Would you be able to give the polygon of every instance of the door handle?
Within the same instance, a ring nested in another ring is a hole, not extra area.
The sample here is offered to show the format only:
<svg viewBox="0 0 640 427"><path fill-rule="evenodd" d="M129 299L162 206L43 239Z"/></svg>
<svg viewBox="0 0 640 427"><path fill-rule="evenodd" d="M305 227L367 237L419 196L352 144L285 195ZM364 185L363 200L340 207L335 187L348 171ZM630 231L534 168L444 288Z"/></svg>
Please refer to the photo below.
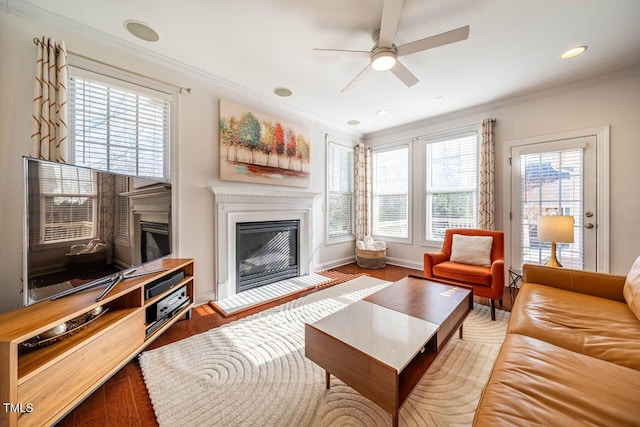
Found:
<svg viewBox="0 0 640 427"><path fill-rule="evenodd" d="M586 223L584 226L585 228L590 229L594 228L594 224L590 223Z"/></svg>

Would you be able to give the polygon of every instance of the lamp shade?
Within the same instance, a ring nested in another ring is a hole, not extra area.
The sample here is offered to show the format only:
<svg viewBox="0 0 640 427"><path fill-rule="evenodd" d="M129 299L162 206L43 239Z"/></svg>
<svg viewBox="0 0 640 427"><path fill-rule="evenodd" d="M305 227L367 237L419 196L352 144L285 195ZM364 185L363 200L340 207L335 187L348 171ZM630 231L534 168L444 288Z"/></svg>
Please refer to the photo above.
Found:
<svg viewBox="0 0 640 427"><path fill-rule="evenodd" d="M574 242L574 216L537 216L537 226L538 240L541 241L551 242L572 243Z"/></svg>

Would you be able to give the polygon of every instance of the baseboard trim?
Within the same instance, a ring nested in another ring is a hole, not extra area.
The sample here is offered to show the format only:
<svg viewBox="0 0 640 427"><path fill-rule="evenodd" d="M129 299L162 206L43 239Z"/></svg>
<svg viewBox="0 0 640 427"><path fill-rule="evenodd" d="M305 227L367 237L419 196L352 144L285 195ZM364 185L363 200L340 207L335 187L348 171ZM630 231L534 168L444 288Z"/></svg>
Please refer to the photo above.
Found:
<svg viewBox="0 0 640 427"><path fill-rule="evenodd" d="M403 259L390 257L387 257L386 262L388 264L404 267L412 269L419 270L422 275L423 267L422 263L414 261L411 261Z"/></svg>
<svg viewBox="0 0 640 427"><path fill-rule="evenodd" d="M355 255L345 257L334 260L324 263L316 264L314 268L314 272L318 272L336 268L345 265L355 262Z"/></svg>
<svg viewBox="0 0 640 427"><path fill-rule="evenodd" d="M323 271L336 268L345 265L356 262L355 256L350 256L315 265L315 272ZM410 261L405 259L390 257L386 257L386 263L392 265L418 270L422 275L423 267L422 263L414 261Z"/></svg>
<svg viewBox="0 0 640 427"><path fill-rule="evenodd" d="M351 256L345 257L319 264L316 264L314 268L314 272L319 272L336 268L345 265L356 262L355 255ZM386 262L387 264L399 266L417 270L421 276L423 268L421 263L398 258L387 257ZM215 301L215 296L214 292L207 292L196 296L194 304L196 306L207 304L211 301Z"/></svg>

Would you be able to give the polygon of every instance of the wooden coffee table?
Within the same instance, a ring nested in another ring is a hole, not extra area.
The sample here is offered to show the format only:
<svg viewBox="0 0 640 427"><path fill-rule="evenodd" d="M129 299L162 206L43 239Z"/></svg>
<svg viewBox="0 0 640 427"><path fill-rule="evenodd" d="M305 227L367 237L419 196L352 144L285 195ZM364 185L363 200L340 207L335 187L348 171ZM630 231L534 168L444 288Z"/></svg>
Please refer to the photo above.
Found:
<svg viewBox="0 0 640 427"><path fill-rule="evenodd" d="M326 387L330 389L330 374L334 375L391 414L394 427L398 426L398 410L446 343L458 328L462 334L462 323L474 305L471 289L442 284L416 276L408 276L374 294L312 324L305 324L305 355L325 370Z"/></svg>

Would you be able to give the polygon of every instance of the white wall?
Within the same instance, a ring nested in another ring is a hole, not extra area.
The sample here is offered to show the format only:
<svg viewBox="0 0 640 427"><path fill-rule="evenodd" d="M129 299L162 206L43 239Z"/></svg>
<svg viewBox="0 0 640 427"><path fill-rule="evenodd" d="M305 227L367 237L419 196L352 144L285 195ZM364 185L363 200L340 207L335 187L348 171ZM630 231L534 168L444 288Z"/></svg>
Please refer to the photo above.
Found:
<svg viewBox="0 0 640 427"><path fill-rule="evenodd" d="M496 229L507 230L508 224L503 217L504 199L503 195L505 162L504 147L505 142L525 138L610 125L610 269L611 273L626 274L634 260L640 255L640 224L638 220L640 209L640 119L640 66L595 78L521 97L444 116L365 136L366 143L373 146L400 140L481 123L482 119L492 117L498 119L495 127L496 153ZM424 175L423 150L419 143L414 143L413 160L413 245L390 243L388 253L389 257L400 259L406 265L422 268L422 253L435 249L421 246L423 189L422 180Z"/></svg>
<svg viewBox="0 0 640 427"><path fill-rule="evenodd" d="M325 169L324 133L328 133L344 143L355 143L359 137L340 128L311 119L306 114L293 112L284 101L271 101L187 70L159 63L101 42L0 11L0 95L0 225L2 240L0 244L0 312L19 306L21 301L23 198L21 157L29 152L35 49L32 38L45 35L65 40L69 51L155 78L192 88L193 93L180 95L177 182L180 215L178 255L196 258L196 294L201 302L210 296L214 286L213 197L207 186L241 186L259 191L296 190L292 188L222 182L218 181L218 102L221 97L305 123L310 128L312 147L311 183L307 191L324 193ZM640 155L640 69L636 68L501 103L460 112L367 136L367 143L375 145L478 123L485 117L496 117L497 228L504 229L502 192L504 163L503 142L522 138L606 125L611 125L611 239L610 271L624 275L640 252L640 226L636 220L640 211L640 169L638 162ZM422 264L422 254L427 248L421 246L421 190L422 162L421 149L414 152L413 245L390 244L389 256L419 269ZM315 265L330 266L353 255L353 242L325 246L323 229L314 230L314 238L319 239L314 254ZM314 215L323 216L323 202L314 209Z"/></svg>
<svg viewBox="0 0 640 427"><path fill-rule="evenodd" d="M21 305L22 238L23 220L22 156L28 155L32 128L31 111L35 65L35 47L31 39L44 35L65 41L68 51L154 78L193 88L192 94L180 94L177 149L178 173L177 180L179 215L177 252L180 257L195 258L196 298L202 303L212 296L214 284L213 196L207 186L240 186L246 190L267 191L284 190L297 191L301 189L253 184L221 182L218 178L218 107L220 98L225 98L307 124L311 133L311 184L305 191L324 193L325 183L325 151L324 134L328 133L344 143L357 143L360 137L337 127L311 119L304 113L292 111L284 101L267 99L188 70L162 64L113 46L57 28L50 27L0 10L0 95L0 228L2 237L0 259L0 313ZM353 243L324 246L324 232L317 232L315 237L319 239L313 255L315 264L319 266L331 265L333 261L353 256ZM322 221L323 207L321 201L314 213ZM279 82L274 75L274 87Z"/></svg>

